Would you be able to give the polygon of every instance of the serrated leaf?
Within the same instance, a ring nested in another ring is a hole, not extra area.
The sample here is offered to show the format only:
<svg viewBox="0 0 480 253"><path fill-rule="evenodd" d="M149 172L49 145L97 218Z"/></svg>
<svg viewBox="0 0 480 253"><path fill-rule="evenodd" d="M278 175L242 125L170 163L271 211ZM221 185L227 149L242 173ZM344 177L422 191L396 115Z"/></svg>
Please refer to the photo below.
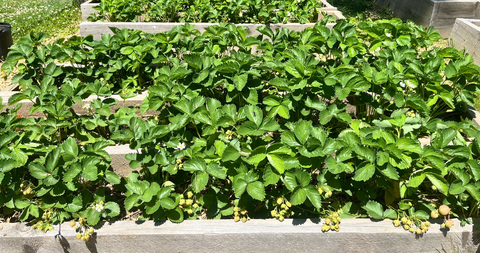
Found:
<svg viewBox="0 0 480 253"><path fill-rule="evenodd" d="M312 122L308 121L301 120L295 124L294 131L294 133L300 144L304 145L306 142L311 133L312 129Z"/></svg>
<svg viewBox="0 0 480 253"><path fill-rule="evenodd" d="M480 181L480 167L477 161L473 159L471 159L467 161L467 163L469 166L473 176L474 176L475 181ZM479 141L480 141L480 140L476 140Z"/></svg>
<svg viewBox="0 0 480 253"><path fill-rule="evenodd" d="M42 179L46 178L48 175L44 166L36 162L34 162L29 164L29 170L31 175L37 179L41 180Z"/></svg>
<svg viewBox="0 0 480 253"><path fill-rule="evenodd" d="M365 211L366 210L368 215L374 219L383 219L383 209L381 204L375 201L369 200L366 205L362 207Z"/></svg>
<svg viewBox="0 0 480 253"><path fill-rule="evenodd" d="M106 202L104 206L104 208L106 212L109 217L115 217L119 215L120 213L120 209L119 205L115 202Z"/></svg>
<svg viewBox="0 0 480 253"><path fill-rule="evenodd" d="M124 202L125 208L127 211L134 207L134 206L137 202L139 200L140 196L136 194L132 194L126 198Z"/></svg>
<svg viewBox="0 0 480 253"><path fill-rule="evenodd" d="M447 181L442 177L436 174L430 173L425 173L426 177L430 180L432 184L436 186L439 191L443 194L447 196L448 194L449 186Z"/></svg>
<svg viewBox="0 0 480 253"><path fill-rule="evenodd" d="M396 211L391 209L387 209L386 211L385 209L384 216L385 218L396 219L397 219L397 213Z"/></svg>
<svg viewBox="0 0 480 253"><path fill-rule="evenodd" d="M242 197L241 196L245 191L247 186L247 182L245 180L241 179L238 179L233 181L233 189L236 197L238 198Z"/></svg>
<svg viewBox="0 0 480 253"><path fill-rule="evenodd" d="M283 105L279 105L281 106L278 106L278 111L277 111L280 116L285 119L289 119L290 117L289 111L287 107Z"/></svg>
<svg viewBox="0 0 480 253"><path fill-rule="evenodd" d="M242 91L246 84L248 79L248 75L249 74L245 73L241 75L235 75L234 78L234 82L235 86L238 91Z"/></svg>
<svg viewBox="0 0 480 253"><path fill-rule="evenodd" d="M285 171L285 166L284 162L281 158L276 155L272 154L267 154L267 158L270 164L281 174L283 174Z"/></svg>
<svg viewBox="0 0 480 253"><path fill-rule="evenodd" d="M209 176L206 172L197 172L193 175L192 180L192 184L194 192L197 193L201 192L206 186L208 184Z"/></svg>
<svg viewBox="0 0 480 253"><path fill-rule="evenodd" d="M168 210L173 209L177 206L175 202L175 201L170 198L164 198L158 201L162 207Z"/></svg>
<svg viewBox="0 0 480 253"><path fill-rule="evenodd" d="M473 184L469 184L464 186L465 188L470 194L477 202L480 201L480 192L478 188Z"/></svg>
<svg viewBox="0 0 480 253"><path fill-rule="evenodd" d="M298 185L297 183L295 174L292 172L286 172L284 178L284 183L288 190L292 192Z"/></svg>
<svg viewBox="0 0 480 253"><path fill-rule="evenodd" d="M184 163L182 170L187 171L206 171L206 164L204 160L199 158L195 158L187 161Z"/></svg>
<svg viewBox="0 0 480 253"><path fill-rule="evenodd" d="M375 172L375 168L374 164L367 163L359 169L356 170L355 173L354 177L352 179L356 181L366 181L370 179L374 174Z"/></svg>
<svg viewBox="0 0 480 253"><path fill-rule="evenodd" d="M225 170L221 169L220 165L215 163L209 163L207 167L206 172L212 176L221 179L225 179L227 175L226 174Z"/></svg>
<svg viewBox="0 0 480 253"><path fill-rule="evenodd" d="M168 219L173 222L178 223L182 222L184 220L183 211L178 206L176 209L170 210L166 212L167 214Z"/></svg>
<svg viewBox="0 0 480 253"><path fill-rule="evenodd" d="M417 188L424 180L426 176L426 175L422 173L418 173L415 175L411 176L407 184L408 187Z"/></svg>
<svg viewBox="0 0 480 253"><path fill-rule="evenodd" d="M94 226L100 221L101 213L91 208L88 208L86 217L89 225Z"/></svg>
<svg viewBox="0 0 480 253"><path fill-rule="evenodd" d="M449 194L456 195L463 193L466 189L463 187L463 183L459 180L456 180L450 184L449 190Z"/></svg>
<svg viewBox="0 0 480 253"><path fill-rule="evenodd" d="M389 165L386 166L388 167L382 170L379 170L383 175L393 180L397 180L399 179L399 175L397 171L393 166Z"/></svg>
<svg viewBox="0 0 480 253"><path fill-rule="evenodd" d="M304 189L307 196L311 203L318 209L320 209L322 205L321 201L321 197L317 189L312 185L307 185Z"/></svg>
<svg viewBox="0 0 480 253"><path fill-rule="evenodd" d="M252 183L249 183L247 187L247 192L251 197L260 201L263 201L265 197L265 190L263 185L260 181L256 181Z"/></svg>
<svg viewBox="0 0 480 253"><path fill-rule="evenodd" d="M105 178L107 182L114 184L120 184L121 181L119 176L114 172L107 170L105 173Z"/></svg>
<svg viewBox="0 0 480 253"><path fill-rule="evenodd" d="M222 157L222 161L226 162L227 161L236 161L240 156L240 154L238 150L232 146L230 145L228 145L224 151Z"/></svg>
<svg viewBox="0 0 480 253"><path fill-rule="evenodd" d="M294 191L291 196L290 201L292 205L299 205L304 203L307 197L306 192L303 188L297 187Z"/></svg>
<svg viewBox="0 0 480 253"><path fill-rule="evenodd" d="M265 172L263 176L264 185L266 186L271 185L275 185L279 181L280 177L281 176L271 169L271 167L268 167L265 171Z"/></svg>
<svg viewBox="0 0 480 253"><path fill-rule="evenodd" d="M301 187L305 187L310 183L311 179L311 175L307 172L300 169L297 169L295 173L297 180L300 183Z"/></svg>

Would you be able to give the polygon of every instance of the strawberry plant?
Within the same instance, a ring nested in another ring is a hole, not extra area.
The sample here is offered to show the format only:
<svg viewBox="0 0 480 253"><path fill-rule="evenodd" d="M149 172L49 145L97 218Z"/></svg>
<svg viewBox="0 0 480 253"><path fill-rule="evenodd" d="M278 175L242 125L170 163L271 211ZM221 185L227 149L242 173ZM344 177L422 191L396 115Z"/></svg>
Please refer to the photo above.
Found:
<svg viewBox="0 0 480 253"><path fill-rule="evenodd" d="M52 224L71 219L79 220L78 231L80 239L90 236L90 228L103 220L114 220L129 213L138 214L138 220L169 220L230 218L245 222L250 218L327 217L322 231L339 230L340 219L356 217L410 219L415 226L408 225L408 219L394 225L407 225L418 234L426 232L424 221L437 213L436 206L449 205L449 214L464 220L478 216L480 199L479 128L466 117L466 106L473 105L479 82L480 70L469 55L452 48L439 49L430 45L439 37L437 32L395 19L355 24L340 20L331 31L327 26L331 16L300 32L279 29L274 31L267 26L259 27L260 36L248 37L245 27L226 24L211 26L202 34L189 23L159 34L114 29L114 35L105 35L97 42L90 37L74 37L46 45L40 43L42 36L27 36L14 45L2 68L8 72L18 65L20 72L12 78L23 90L7 101L12 108L0 114L2 160L5 165L0 172L0 205L5 216L20 211L22 220L42 220L43 224ZM125 156L132 171L127 177L119 177L110 166L110 158L104 147L126 143L132 151ZM43 118L17 118L22 99L34 102L30 112L42 112ZM139 108L122 106L114 112L113 106L144 92L148 94ZM90 96L90 101L81 112L73 106ZM429 138L429 145L421 145L419 138ZM121 101L111 98L112 94L120 95Z"/></svg>
<svg viewBox="0 0 480 253"><path fill-rule="evenodd" d="M157 1L137 0L133 1L119 0L102 0L98 6L93 8L99 12L90 15L88 19L90 21L129 22L145 21L148 22L201 22L216 23L220 22L233 23L301 23L316 22L318 18L318 8L322 7L321 2L316 0L252 0L248 1L242 0L235 0L221 1L215 0L175 1L167 0Z"/></svg>

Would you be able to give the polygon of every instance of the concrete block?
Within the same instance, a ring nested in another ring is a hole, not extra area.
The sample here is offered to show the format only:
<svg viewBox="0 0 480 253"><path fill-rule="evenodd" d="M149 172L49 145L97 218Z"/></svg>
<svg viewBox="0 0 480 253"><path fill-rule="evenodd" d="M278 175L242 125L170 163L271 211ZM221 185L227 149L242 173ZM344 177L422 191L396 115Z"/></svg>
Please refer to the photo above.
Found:
<svg viewBox="0 0 480 253"><path fill-rule="evenodd" d="M436 29L438 29L442 37L448 38L455 22L455 18L472 18L480 16L480 5L478 0L405 0L401 1L391 0L378 0L377 5L384 7L388 7L393 11L394 15L403 19L410 19L420 25L427 27L432 26Z"/></svg>
<svg viewBox="0 0 480 253"><path fill-rule="evenodd" d="M82 19L83 21L87 21L89 15L93 13L98 13L98 11L92 8L99 5L98 1L91 0L87 0L89 1L86 1L80 5L82 14Z"/></svg>
<svg viewBox="0 0 480 253"><path fill-rule="evenodd" d="M301 219L287 219L283 222L271 219L265 220L253 219L245 223L235 223L231 220L187 220L179 224L175 224L168 221L157 222L149 221L142 222L124 221L106 224L99 228L88 243L75 239L75 231L66 223L54 226L54 230L46 233L35 231L24 223L4 223L2 233L7 234L0 238L0 249L4 252L14 253L27 252L120 252L249 252L382 252L420 252L424 253L437 252L478 252L480 241L478 225L467 225L461 228L459 220L454 220L455 225L447 232L440 230L441 220L432 220L432 225L427 233L421 236L417 236L393 225L390 220L374 221L367 219L343 219L340 225L340 232L321 233L322 224L319 220Z"/></svg>
<svg viewBox="0 0 480 253"><path fill-rule="evenodd" d="M165 32L170 30L174 27L183 24L181 23L167 23L145 22L82 22L80 25L80 32L82 36L92 34L95 40L99 40L103 34L113 34L109 27L115 27L121 29L125 28L130 29L140 30L149 33L156 33ZM243 26L247 27L248 36L255 36L262 35L255 29L262 24L236 24L239 26ZM206 27L213 25L217 25L217 23L191 23L198 30L203 33Z"/></svg>
<svg viewBox="0 0 480 253"><path fill-rule="evenodd" d="M148 93L146 90L144 93L139 94L135 97L124 100L118 95L113 95L109 97L101 97L102 100L112 98L118 101L116 104L110 107L113 113L120 108L125 107L131 106L138 109L138 113L140 116L140 107L142 104ZM24 117L44 117L43 113L37 111L29 115L30 108L35 104L31 101L28 100L24 100L19 102L22 106L17 113ZM76 103L73 107L74 112L79 115L83 115L88 113L86 109L83 106L87 104L90 104L92 100L97 99L97 96L92 95L82 101L82 103ZM11 91L9 92L0 92L0 96L2 99L2 104L6 106L0 110L0 112L6 111L6 109L12 108L16 105L8 106L8 101L10 97L19 92L15 91ZM145 117L156 115L160 113L157 111L149 111L141 115Z"/></svg>
<svg viewBox="0 0 480 253"><path fill-rule="evenodd" d="M452 46L460 50L464 50L463 49L473 57L475 64L480 65L480 43L477 42L480 40L480 19L465 19L457 18L452 29L450 38Z"/></svg>

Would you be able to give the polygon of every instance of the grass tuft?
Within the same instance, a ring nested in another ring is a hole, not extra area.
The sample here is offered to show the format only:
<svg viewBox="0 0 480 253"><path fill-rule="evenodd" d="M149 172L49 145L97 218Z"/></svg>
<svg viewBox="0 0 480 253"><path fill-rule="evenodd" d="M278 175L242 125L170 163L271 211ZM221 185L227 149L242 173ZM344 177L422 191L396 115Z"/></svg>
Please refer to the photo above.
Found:
<svg viewBox="0 0 480 253"><path fill-rule="evenodd" d="M12 36L15 43L20 38L33 32L36 33L42 32L46 33L48 37L59 37L63 35L76 33L78 30L78 24L81 20L81 12L77 0L0 0L0 22L10 23L12 27Z"/></svg>

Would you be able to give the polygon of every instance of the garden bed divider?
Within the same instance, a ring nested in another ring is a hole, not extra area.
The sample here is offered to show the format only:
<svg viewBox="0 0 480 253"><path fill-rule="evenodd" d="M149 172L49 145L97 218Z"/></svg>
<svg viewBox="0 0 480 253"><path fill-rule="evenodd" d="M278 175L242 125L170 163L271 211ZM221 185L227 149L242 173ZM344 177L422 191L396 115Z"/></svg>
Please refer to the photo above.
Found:
<svg viewBox="0 0 480 253"><path fill-rule="evenodd" d="M440 230L441 219L431 220L432 224L427 233L417 237L400 227L394 227L390 220L377 221L368 219L342 219L340 232L321 233L322 220L314 219L285 219L284 223L273 219L253 219L244 223L236 223L232 220L186 220L179 224L168 221L159 222L147 221L121 221L110 224L104 224L88 242L75 239L76 231L66 223L54 226L54 230L45 233L32 229L27 223L0 223L3 227L0 248L6 252L14 253L21 252L47 252L51 253L62 252L383 252L478 252L480 243L480 232L478 226L479 219L474 219L473 225L460 226L460 220L454 219L454 226L448 231Z"/></svg>

